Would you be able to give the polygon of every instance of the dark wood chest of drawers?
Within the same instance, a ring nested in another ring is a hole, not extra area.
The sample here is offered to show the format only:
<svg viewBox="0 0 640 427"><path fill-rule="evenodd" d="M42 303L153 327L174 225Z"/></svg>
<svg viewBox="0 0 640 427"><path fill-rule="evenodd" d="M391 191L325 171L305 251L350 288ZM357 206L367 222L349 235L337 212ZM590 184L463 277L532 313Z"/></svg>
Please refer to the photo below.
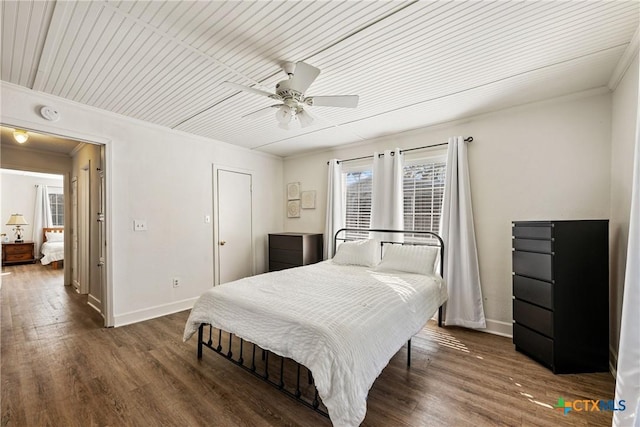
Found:
<svg viewBox="0 0 640 427"><path fill-rule="evenodd" d="M34 243L26 241L25 242L15 243L2 243L2 265L21 263L35 262L34 253Z"/></svg>
<svg viewBox="0 0 640 427"><path fill-rule="evenodd" d="M595 372L608 370L609 325L608 220L585 220L581 221L538 221L514 222L512 227L513 305L513 340L517 350L528 355L548 367L555 373Z"/></svg>
<svg viewBox="0 0 640 427"><path fill-rule="evenodd" d="M274 271L315 263L322 260L323 246L323 235L310 233L279 233L277 234L269 234L269 271Z"/></svg>

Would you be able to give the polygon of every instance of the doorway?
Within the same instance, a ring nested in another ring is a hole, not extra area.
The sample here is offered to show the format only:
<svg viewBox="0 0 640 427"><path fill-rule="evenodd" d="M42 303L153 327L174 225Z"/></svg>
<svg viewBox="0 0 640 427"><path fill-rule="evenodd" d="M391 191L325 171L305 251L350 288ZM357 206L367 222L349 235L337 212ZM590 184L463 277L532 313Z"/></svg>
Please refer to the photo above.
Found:
<svg viewBox="0 0 640 427"><path fill-rule="evenodd" d="M17 146L11 137L13 126L9 124L2 124L1 129L2 168L49 173L64 174L64 192L71 196L64 198L65 226L63 267L64 279L61 285L71 285L67 288L84 295L85 303L99 313L104 320L104 326L113 326L113 317L110 311L111 296L109 266L106 255L106 240L108 228L104 222L108 217L106 210L109 201L105 197L107 183L104 179L109 150L105 142L76 140L71 136L60 136L43 131L28 129L29 137L27 146Z"/></svg>
<svg viewBox="0 0 640 427"><path fill-rule="evenodd" d="M252 229L252 181L253 177L250 171L224 167L218 167L214 165L214 213L215 217L214 228L214 281L216 285L253 275L254 271L253 240Z"/></svg>

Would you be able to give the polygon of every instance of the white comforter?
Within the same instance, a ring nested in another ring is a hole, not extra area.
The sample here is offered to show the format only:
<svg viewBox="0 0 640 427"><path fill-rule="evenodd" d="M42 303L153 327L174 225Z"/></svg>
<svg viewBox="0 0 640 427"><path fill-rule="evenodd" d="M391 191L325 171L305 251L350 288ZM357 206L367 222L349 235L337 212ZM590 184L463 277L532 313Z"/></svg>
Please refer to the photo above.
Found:
<svg viewBox="0 0 640 427"><path fill-rule="evenodd" d="M54 261L63 260L64 258L64 242L60 241L61 242L44 242L41 248L41 252L44 256L41 258L41 262L44 266Z"/></svg>
<svg viewBox="0 0 640 427"><path fill-rule="evenodd" d="M326 261L318 264L250 277L216 287L204 293L195 303L185 327L184 340L188 340L197 330L201 323L207 323L252 342L279 355L294 359L311 370L319 394L327 408L334 426L358 426L365 417L367 394L373 383L391 358L412 336L419 332L446 299L446 287L440 277L405 273L377 272L371 268L339 265Z"/></svg>

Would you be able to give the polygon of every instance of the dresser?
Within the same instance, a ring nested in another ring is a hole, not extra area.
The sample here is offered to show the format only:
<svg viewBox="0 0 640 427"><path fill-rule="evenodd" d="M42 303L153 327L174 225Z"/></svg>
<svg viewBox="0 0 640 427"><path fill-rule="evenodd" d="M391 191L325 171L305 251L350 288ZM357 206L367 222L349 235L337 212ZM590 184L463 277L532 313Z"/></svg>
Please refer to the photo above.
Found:
<svg viewBox="0 0 640 427"><path fill-rule="evenodd" d="M311 233L278 233L276 234L269 234L269 271L275 271L315 263L322 260L323 248L323 235Z"/></svg>
<svg viewBox="0 0 640 427"><path fill-rule="evenodd" d="M523 221L512 223L513 319L513 340L516 349L543 364L556 373L574 373L608 371L609 323L608 220L603 220Z"/></svg>
<svg viewBox="0 0 640 427"><path fill-rule="evenodd" d="M2 243L2 265L6 265L20 263L35 263L34 252L34 242L25 241L18 243Z"/></svg>

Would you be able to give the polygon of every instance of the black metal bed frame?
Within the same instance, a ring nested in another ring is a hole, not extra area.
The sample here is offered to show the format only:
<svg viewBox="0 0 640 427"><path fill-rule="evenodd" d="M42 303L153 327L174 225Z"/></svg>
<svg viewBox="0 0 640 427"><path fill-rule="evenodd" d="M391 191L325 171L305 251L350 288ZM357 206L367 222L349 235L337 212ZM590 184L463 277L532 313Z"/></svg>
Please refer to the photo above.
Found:
<svg viewBox="0 0 640 427"><path fill-rule="evenodd" d="M294 360L285 358L262 348L231 333L215 328L208 324L202 323L198 329L197 357L202 360L202 349L206 347L274 387L283 393L328 418L328 413L320 399L310 370ZM440 246L440 272L443 272L444 242L440 236L432 232L399 230L342 228L334 234L334 256L337 241L348 241L357 239L344 237L338 237L340 233L353 232L414 234L431 237L437 239L438 245L419 242L404 242L380 241L381 247L385 244L402 244ZM295 371L295 389L285 383L285 378L289 370L285 370L285 363L289 365L293 364ZM269 355L278 358L280 362L275 376L276 380L273 380L274 374L273 370L269 374ZM411 338L407 343L407 367L411 366ZM307 373L307 384L301 383L301 373L303 367ZM442 305L438 310L438 326L442 327ZM245 347L250 347L250 358L245 359L246 354ZM208 325L208 341L204 339L205 329ZM260 360L256 361L256 348L260 353ZM213 329L217 329L217 345L214 333ZM312 387L311 398L308 392Z"/></svg>

